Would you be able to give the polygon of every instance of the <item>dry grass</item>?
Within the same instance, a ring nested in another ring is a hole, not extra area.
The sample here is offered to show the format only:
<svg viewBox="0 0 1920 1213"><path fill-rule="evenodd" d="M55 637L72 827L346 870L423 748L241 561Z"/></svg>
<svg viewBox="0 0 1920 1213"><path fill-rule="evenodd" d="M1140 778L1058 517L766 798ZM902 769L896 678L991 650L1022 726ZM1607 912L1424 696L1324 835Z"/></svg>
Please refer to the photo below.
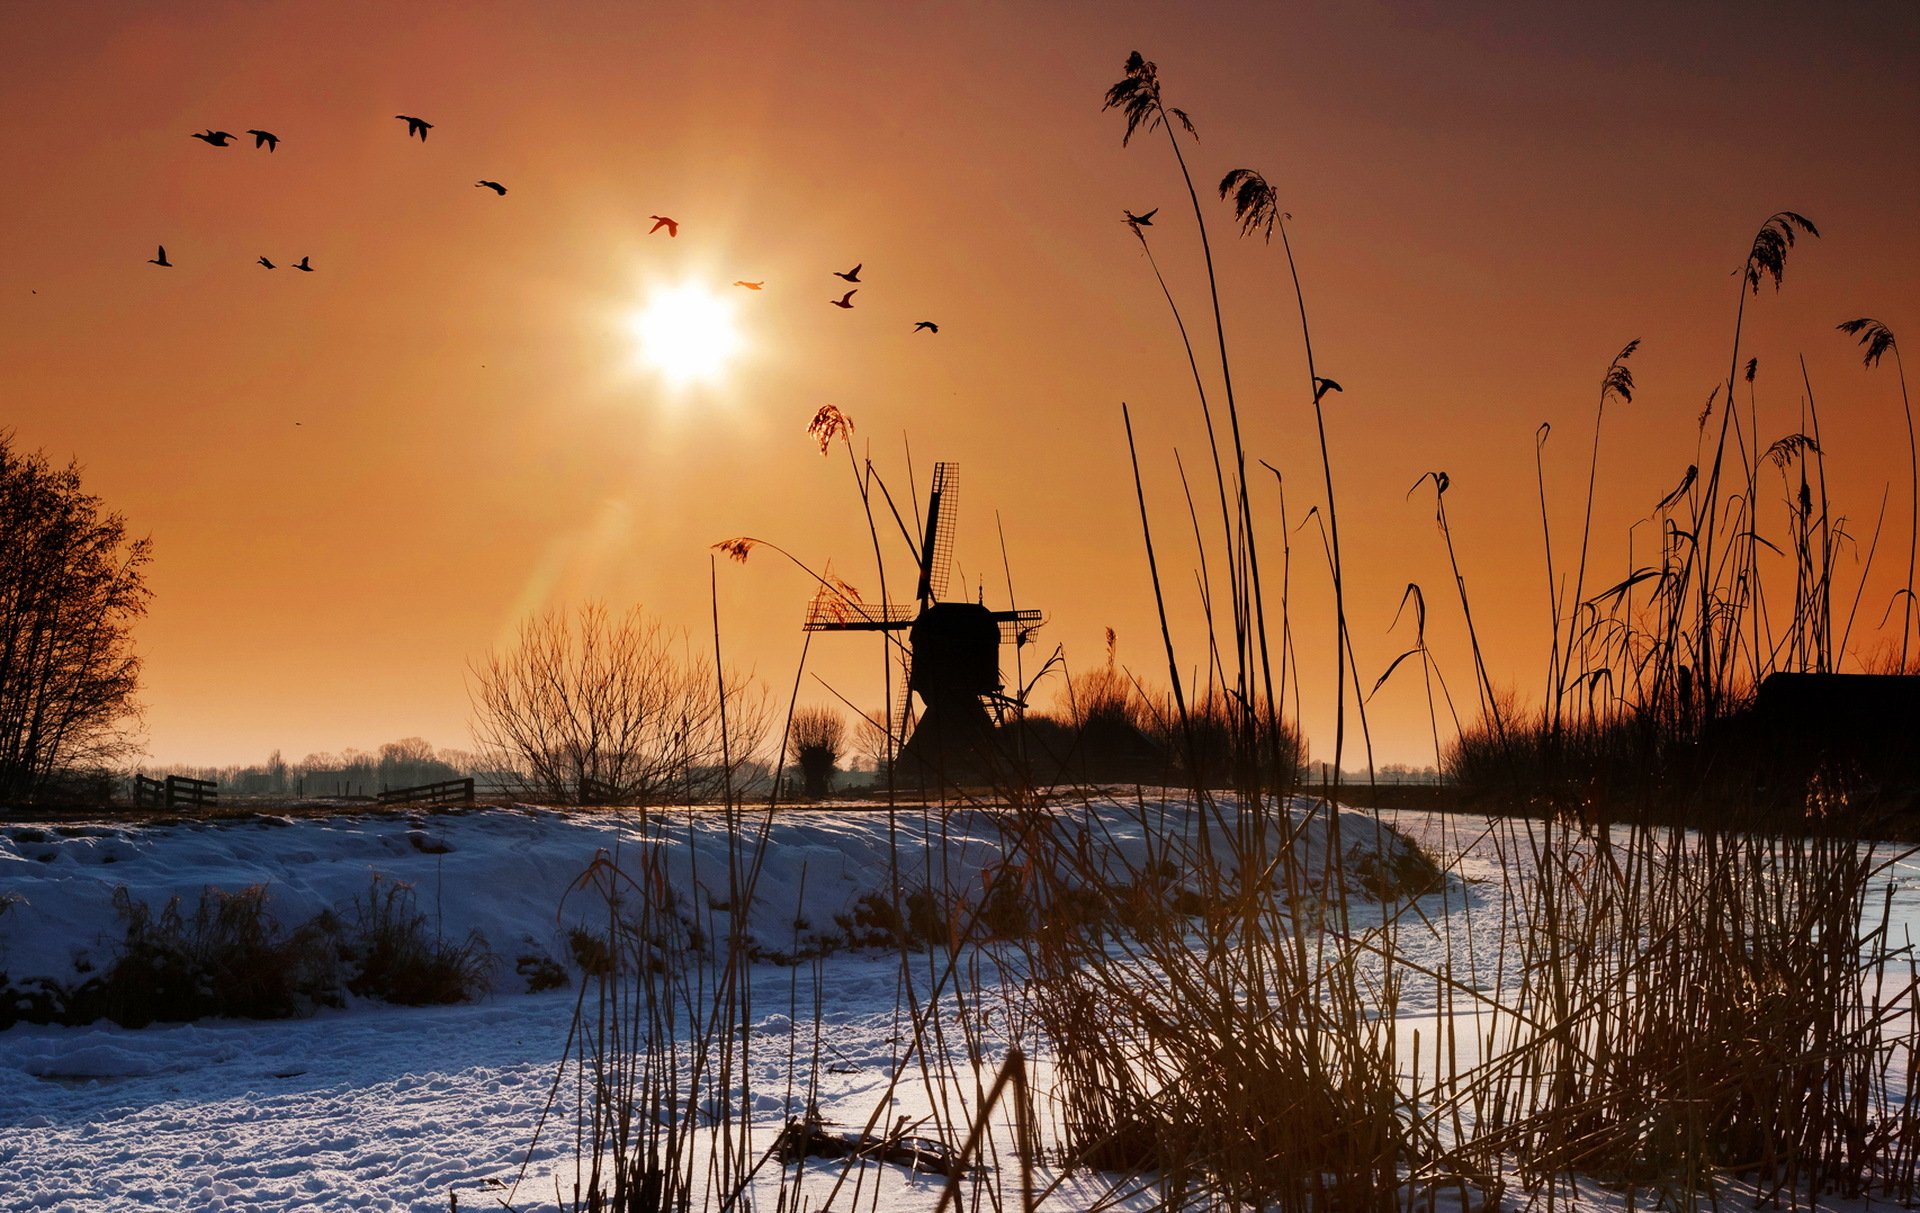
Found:
<svg viewBox="0 0 1920 1213"><path fill-rule="evenodd" d="M1059 1161L1118 1173L1115 1188L1148 1182L1167 1208L1396 1208L1403 1185L1434 1153L1398 1085L1392 1033L1393 972L1378 959L1392 956L1392 926L1363 938L1345 930L1352 891L1332 849L1301 845L1300 820L1285 812L1210 804L1201 811L1216 818L1187 837L1159 835L1152 862L1116 877L1110 855L1044 829L1036 832L1034 870L1049 875L1051 899L1094 888L1128 908L1092 923L1050 914L1026 950L1033 1019L1048 1042L1057 1080L1051 1095L1063 1131Z"/></svg>
<svg viewBox="0 0 1920 1213"><path fill-rule="evenodd" d="M1511 977L1496 993L1487 1022L1488 1061L1477 1073L1454 1076L1452 1096L1472 1103L1477 1130L1468 1152L1488 1167L1510 1157L1530 1191L1570 1174L1656 1192L1666 1201L1716 1191L1733 1174L1754 1175L1772 1199L1792 1206L1822 1193L1913 1201L1917 1110L1890 1076L1910 1069L1915 1057L1916 994L1909 943L1888 938L1889 867L1907 855L1835 838L1793 838L1641 826L1604 833L1550 820L1502 826L1533 875L1504 889L1519 927L1511 933Z"/></svg>
<svg viewBox="0 0 1920 1213"><path fill-rule="evenodd" d="M1484 844L1511 858L1497 888L1473 890L1410 858L1349 871L1336 818L1330 847L1312 848L1280 797L1294 788L1299 751L1281 722L1294 642L1286 561L1277 594L1265 586L1207 225L1184 151L1189 115L1165 103L1156 67L1136 53L1106 97L1132 134L1165 131L1195 214L1219 346L1218 380L1209 382L1166 278L1159 278L1188 353L1214 471L1219 531L1210 535L1188 497L1199 583L1212 626L1192 680L1173 643L1145 489L1137 491L1171 684L1156 730L1197 810L1192 825L1169 829L1142 800L1146 859L1119 865L1093 814L1056 811L1035 765L1016 762L978 799L1003 814L1005 857L977 898L945 898L894 859L888 890L857 913L871 941L898 952L900 1056L857 1142L887 1142L886 1108L903 1073L923 1081L935 1106L925 1138L991 1165L971 1180L977 1204L1034 1206L1036 1162L1102 1173L1096 1205L1130 1194L1172 1209L1414 1210L1445 1188L1477 1207L1511 1183L1549 1206L1570 1174L1682 1204L1744 1174L1789 1206L1834 1192L1913 1201L1920 1112L1912 1078L1920 1020L1910 942L1889 937L1888 853L1844 839L1605 824L1618 807L1697 795L1696 742L1772 669L1831 669L1837 651L1835 554L1845 542L1828 510L1816 414L1765 463L1750 391L1744 418L1737 397L1745 304L1813 225L1787 211L1764 223L1747 258L1728 380L1703 415L1695 464L1654 512L1663 532L1654 559L1598 593L1587 592L1597 421L1573 600L1551 593L1550 702L1535 719L1511 712L1474 653L1484 725L1466 730L1450 761L1455 776L1546 812L1546 821L1496 824ZM735 1036L744 1036L746 955L737 932L710 931L669 947L671 892L644 876L617 897L612 868L595 865L619 959L585 989L569 1065L582 1094L575 1208L675 1206L737 1197L757 1169ZM1221 183L1244 233L1279 233L1300 312L1325 497L1317 506L1335 602L1335 770L1341 765L1350 711L1365 744L1322 398L1341 387L1317 372L1284 212L1264 176L1238 169ZM1075 727L1118 721L1144 733L1148 699L1110 663L1076 683ZM1760 569L1760 477L1777 472L1792 501L1779 548L1793 565L1792 603L1769 605ZM814 438L846 447L880 561L872 466L855 459L838 411L815 418ZM942 853L945 806L889 811L890 830ZM764 835L743 815L729 903L752 895ZM1630 343L1602 377L1599 408L1631 403ZM1405 1037L1411 990L1430 991L1435 1038ZM862 1200L868 1170L856 1157L820 1207ZM1026 1057L1052 1074L1050 1088L1029 1091ZM1011 1140L988 1117L1011 1101ZM781 1208L798 1192L798 1171L780 1179ZM695 1157L696 1128L720 1144ZM1423 626L1414 652L1432 675ZM1472 607L1454 561L1462 612ZM721 546L742 559L752 540Z"/></svg>

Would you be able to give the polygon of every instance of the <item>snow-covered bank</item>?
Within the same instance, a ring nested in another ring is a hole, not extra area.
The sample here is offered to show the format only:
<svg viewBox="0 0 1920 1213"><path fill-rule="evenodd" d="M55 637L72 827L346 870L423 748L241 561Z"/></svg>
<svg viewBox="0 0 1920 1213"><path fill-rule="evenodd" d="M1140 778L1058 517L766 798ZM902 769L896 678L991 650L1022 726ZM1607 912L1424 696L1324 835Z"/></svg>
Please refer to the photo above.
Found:
<svg viewBox="0 0 1920 1213"><path fill-rule="evenodd" d="M721 934L732 929L732 883L747 873L763 829L767 845L743 928L756 956L791 957L840 948L861 935L862 901L926 887L948 898L976 898L993 868L1025 861L1006 815L980 810L875 809L870 807L782 811L769 818L764 810L568 811L519 806L412 816L381 814L292 819L276 817L147 825L0 826L0 970L16 987L40 977L65 986L109 963L124 929L115 910L116 891L157 911L175 897L190 912L204 889L267 888L269 911L287 928L327 911L345 916L378 879L408 884L436 932L452 940L477 932L493 951L498 989L511 988L520 958L568 958L568 930L605 922L605 904L570 890L599 853L631 873L643 848L654 846L671 895L691 927ZM1184 802L1107 800L1059 809L1060 828L1084 832L1092 855L1115 874L1142 867L1158 836L1185 837L1203 824ZM1364 813L1344 809L1342 842L1354 880L1373 879L1412 852L1411 845ZM1326 845L1331 818L1316 802L1301 798L1288 806L1315 868Z"/></svg>
<svg viewBox="0 0 1920 1213"><path fill-rule="evenodd" d="M510 978L480 1004L411 1010L362 1001L306 1019L146 1027L20 1025L0 1033L0 1209L443 1209L493 1207L515 1182L544 1113L546 1126L512 1202L521 1211L561 1208L574 1180L574 1078L556 1084L581 983L572 989L525 995ZM958 1142L1012 1039L1028 1047L1044 1136L1058 1133L1051 1060L1035 1035L1028 991L1001 980L992 948L962 950L963 977L930 999L946 971L943 952L839 949L796 964L772 957L842 915L893 880L979 890L982 875L1020 859L990 817L829 811L788 814L773 824L756 900L743 922L766 956L743 969L738 1019L721 1022L734 1067L699 1089L699 1108L717 1098L746 1121L747 1158L761 1159L789 1119L815 1108L836 1135L933 1115L926 1132ZM632 861L651 836L632 815L493 811L406 820L338 817L290 824L168 828L151 835L113 829L9 838L17 854L0 872L56 910L64 896L93 907L94 957L104 959L115 929L107 891L117 870L142 876L141 897L190 896L197 884L296 883L315 902L363 893L372 873L414 882L447 931L488 930L507 975L515 940L558 947L564 921L588 923L605 908L567 887L600 850ZM1530 872L1510 824L1401 817L1398 831L1456 863L1461 877L1400 915L1396 950L1462 987L1513 988L1516 955L1503 937ZM1442 1051L1473 1068L1488 1037L1484 1004L1404 968L1390 1015L1401 1068L1433 1075ZM727 921L729 840L723 815L657 818L668 876L713 940ZM1149 842L1197 824L1183 805L1134 801L1068 807L1059 822L1120 874L1145 867ZM831 1207L919 1213L935 1208L942 1181L895 1165L868 1164ZM1351 876L1390 865L1373 846L1399 847L1365 814L1342 815ZM1064 1177L1043 1159L1038 1182L1063 1182L1043 1208L1088 1208L1115 1178L1094 1172ZM1894 936L1920 922L1920 885L1911 867L1892 873ZM796 1170L771 1161L755 1174L752 1207L768 1208ZM1583 1179L1567 1213L1621 1208L1621 1194ZM817 1210L838 1178L838 1163L812 1163L799 1190ZM1349 929L1377 940L1382 908L1354 901ZM1327 845L1326 817L1288 814L1310 847ZM1449 1191L1405 1193L1405 1207L1448 1212ZM995 1171L977 1180L1007 1198L1019 1176ZM1110 1208L1151 1209L1160 1194L1149 1186ZM681 1021L674 1044L685 1067L694 1026ZM1512 1213L1529 1199L1516 1182L1499 1205ZM79 859L125 846L112 863ZM996 1127L1002 1167L1011 1135ZM71 940L44 953L66 959Z"/></svg>
<svg viewBox="0 0 1920 1213"><path fill-rule="evenodd" d="M546 1108L574 1009L575 989L519 994L510 974L517 952L565 957L565 931L606 911L573 885L598 854L628 862L655 842L681 905L711 931L725 928L730 865L745 862L762 827L769 843L744 927L763 956L840 945L863 900L893 884L979 893L983 875L1019 856L998 814L817 810L736 818L711 810L652 815L517 808L405 817L371 815L137 826L0 826L0 969L64 981L110 961L122 928L113 910L115 888L151 905L196 899L202 889L267 885L276 916L293 922L364 896L373 877L411 883L447 935L478 931L492 943L504 991L476 1005L415 1009L360 1002L306 1019L121 1027L19 1025L0 1034L0 1206L9 1209L445 1209L453 1192L469 1207L489 1205L515 1181L544 1110L562 1126L572 1118L566 1090ZM902 1061L898 954L848 949L809 965L757 965L755 1051L738 1087L764 1145L810 1102L831 1121L858 1128L881 1102L918 1117L931 1098ZM1198 828L1190 808L1179 803L1107 801L1067 808L1064 819L1116 873L1143 865L1152 839ZM548 1128L514 1207L551 1208L572 1179L571 1135ZM1343 814L1354 873L1388 867L1408 846L1363 814ZM878 1167L885 1208L928 1208L938 1198L938 1180ZM1289 814L1307 846L1324 855L1330 817L1302 801Z"/></svg>

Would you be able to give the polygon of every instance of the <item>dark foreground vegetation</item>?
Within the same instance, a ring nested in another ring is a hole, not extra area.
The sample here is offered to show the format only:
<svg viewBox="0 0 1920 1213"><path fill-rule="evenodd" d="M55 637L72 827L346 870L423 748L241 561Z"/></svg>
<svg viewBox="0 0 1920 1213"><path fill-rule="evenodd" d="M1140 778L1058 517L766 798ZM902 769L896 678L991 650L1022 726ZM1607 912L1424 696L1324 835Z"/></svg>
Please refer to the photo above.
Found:
<svg viewBox="0 0 1920 1213"><path fill-rule="evenodd" d="M907 878L863 913L900 952L900 1058L854 1141L886 1141L896 1085L913 1074L932 1094L913 1141L937 1143L948 1203L1033 1209L1073 1175L1090 1206L1136 1197L1170 1209L1390 1210L1554 1204L1599 1184L1612 1200L1684 1209L1739 1188L1785 1208L1871 1197L1911 1205L1920 1194L1920 984L1894 909L1905 852L1862 837L1900 772L1873 767L1873 750L1790 747L1757 702L1770 674L1833 673L1849 647L1850 589L1839 586L1840 525L1829 509L1811 391L1803 428L1770 443L1761 438L1737 325L1728 379L1700 419L1700 451L1654 514L1663 534L1651 564L1604 578L1589 563L1595 442L1579 556L1567 570L1548 544L1552 647L1545 709L1522 713L1495 687L1481 658L1465 582L1453 564L1480 708L1445 761L1458 792L1503 813L1467 837L1454 817L1428 822L1438 867L1388 856L1357 870L1283 806L1300 787L1300 756L1281 711L1299 698L1289 517L1282 476L1259 477L1242 437L1206 213L1188 163L1192 119L1164 101L1155 65L1135 54L1105 98L1134 135L1165 136L1200 238L1212 325L1190 325L1154 258L1153 228L1129 217L1188 353L1212 473L1188 494L1200 592L1214 621L1200 653L1181 662L1164 607L1163 557L1143 490L1140 523L1166 650L1165 705L1114 668L1080 682L1072 720L1007 731L985 790L934 792L999 811L1007 856L976 901L948 906L916 897ZM613 947L562 1077L585 1105L571 1208L678 1207L756 1184L783 1208L859 1199L873 1169L842 1162L805 1198L806 1153L791 1149L777 1178L756 1172L748 1070L728 1041L745 1038L753 1015L739 942L710 937L686 965L664 965L613 914L661 915L640 855L640 876L599 869ZM1332 770L1366 756L1368 684L1354 670L1335 467L1322 401L1342 386L1318 369L1285 209L1262 174L1237 168L1218 187L1244 234L1277 237L1307 359L1298 399L1320 433L1316 522L1336 610L1324 644L1334 656ZM1199 810L1177 824L1143 798L1144 857L1120 862L1084 818L1058 809L1050 780L1085 781L1094 752L1174 773ZM1785 210L1764 221L1738 278L1739 316L1813 224ZM729 804L741 844L728 874L731 899L753 897L771 815ZM1445 689L1424 637L1425 595L1410 587L1417 642L1371 684L1417 669ZM1599 411L1630 401L1632 342L1606 368ZM897 820L934 847L944 820L935 805ZM995 930L998 905L1036 906L1027 932ZM871 524L877 478L844 444ZM1445 472L1427 474L1450 560ZM1893 346L1882 328L1861 321L1870 361ZM648 1008L689 1006L693 1020L669 1030ZM781 1140L816 1140L818 1119L802 1117ZM1911 671L1909 608L1893 669ZM1781 476L1786 504L1776 510L1762 473ZM851 425L835 413L822 448ZM759 540L720 545L740 558Z"/></svg>
<svg viewBox="0 0 1920 1213"><path fill-rule="evenodd" d="M1870 317L1836 326L1859 341L1869 369L1894 354L1909 469L1905 543L1892 545L1906 578L1883 613L1900 627L1855 674L1839 672L1859 643L1854 633L1880 533L1850 535L1843 505L1830 499L1816 393L1801 367L1799 428L1769 440L1762 428L1755 390L1762 369L1741 343L1747 305L1768 281L1778 291L1790 249L1818 232L1808 218L1782 210L1756 232L1740 276L1728 373L1698 417L1696 450L1676 460L1676 487L1647 516L1659 530L1652 557L1602 589L1589 579L1594 489L1605 414L1633 401L1632 341L1620 351L1600 379L1579 552L1568 597L1552 545L1544 467L1539 474L1552 641L1544 706L1524 712L1495 690L1473 643L1480 718L1460 731L1444 762L1450 777L1478 803L1521 803L1596 819L1632 819L1877 836L1920 837L1920 767L1911 727L1920 703L1920 649L1915 649L1915 555L1920 549L1920 455L1895 335ZM1444 502L1448 479L1435 474L1438 520L1451 552ZM1866 557L1849 577L1841 553L1863 546ZM1463 581L1459 595L1471 635L1471 611Z"/></svg>
<svg viewBox="0 0 1920 1213"><path fill-rule="evenodd" d="M255 885L231 892L208 886L190 909L175 898L157 910L118 888L113 898L122 933L98 968L69 986L41 976L15 984L0 971L0 1030L17 1022L82 1024L105 1018L126 1027L218 1017L269 1019L309 1015L323 1007L343 1007L348 995L404 1005L434 1005L466 1001L489 990L494 957L482 937L448 940L431 927L410 885L374 877L364 898L289 927L275 915L266 886Z"/></svg>

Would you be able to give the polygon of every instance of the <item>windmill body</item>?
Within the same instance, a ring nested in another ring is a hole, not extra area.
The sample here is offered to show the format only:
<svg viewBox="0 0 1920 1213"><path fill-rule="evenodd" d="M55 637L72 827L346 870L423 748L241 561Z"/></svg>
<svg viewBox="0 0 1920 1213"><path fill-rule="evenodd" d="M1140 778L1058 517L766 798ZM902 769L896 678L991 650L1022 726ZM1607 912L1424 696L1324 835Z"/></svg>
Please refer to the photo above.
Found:
<svg viewBox="0 0 1920 1213"><path fill-rule="evenodd" d="M813 631L878 631L906 633L907 692L920 698L925 708L899 756L899 771L918 782L951 784L993 782L1003 769L995 720L999 710L1015 702L1004 694L998 653L1002 643L1024 644L1044 620L1039 610L993 610L980 603L941 600L948 584L957 502L957 464L937 463L918 561L917 604L868 605L833 587L823 587L810 604L804 628Z"/></svg>

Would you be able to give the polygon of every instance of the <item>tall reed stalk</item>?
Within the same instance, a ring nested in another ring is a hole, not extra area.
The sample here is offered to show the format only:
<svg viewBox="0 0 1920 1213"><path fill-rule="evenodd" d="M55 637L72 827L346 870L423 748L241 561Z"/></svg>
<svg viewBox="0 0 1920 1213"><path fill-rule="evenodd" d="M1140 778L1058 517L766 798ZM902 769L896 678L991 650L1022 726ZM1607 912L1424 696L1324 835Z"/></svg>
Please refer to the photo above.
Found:
<svg viewBox="0 0 1920 1213"><path fill-rule="evenodd" d="M1595 414L1594 433L1585 501L1579 558L1576 567L1574 594L1567 614L1569 631L1564 650L1559 650L1556 635L1556 651L1565 651L1570 665L1577 643L1577 633L1584 596L1598 464L1601 427L1609 399L1617 399L1624 405L1632 402L1633 378L1627 363L1641 342L1636 338L1628 343L1610 364L1602 382ZM1561 727L1567 677L1567 665L1562 665L1552 686L1551 711L1553 732L1557 736Z"/></svg>
<svg viewBox="0 0 1920 1213"><path fill-rule="evenodd" d="M1233 456L1231 484L1221 484L1222 496L1230 496L1234 504L1234 521L1229 533L1226 567L1229 571L1236 654L1233 694L1245 713L1253 714L1260 703L1268 715L1277 711L1255 527L1246 477L1247 465L1213 254L1201 202L1174 127L1175 123L1194 136L1194 125L1183 110L1165 105L1156 65L1135 51L1128 56L1121 79L1105 93L1103 109L1119 109L1126 119L1123 146L1141 129L1165 131L1191 205L1200 242L1212 313ZM1247 736L1279 736L1277 721L1269 718L1266 730L1247 728ZM1216 457L1216 480L1223 475ZM1210 442L1212 417L1207 413ZM1140 235L1139 224L1132 224L1135 235Z"/></svg>
<svg viewBox="0 0 1920 1213"><path fill-rule="evenodd" d="M1701 720L1711 720L1721 713L1729 693L1727 655L1732 646L1727 638L1738 635L1738 617L1729 620L1716 601L1713 559L1716 541L1722 474L1739 369L1745 308L1749 295L1757 296L1763 279L1771 278L1777 292L1783 277L1787 253L1796 243L1796 231L1818 237L1818 231L1806 217L1790 211L1775 212L1757 231L1740 276L1739 297L1718 438L1702 494L1703 512L1698 517L1683 576L1692 575L1698 600L1694 632L1694 680ZM1749 498L1755 486L1747 485Z"/></svg>
<svg viewBox="0 0 1920 1213"><path fill-rule="evenodd" d="M1888 936L1893 870L1911 856L1839 838L1788 838L1646 826L1591 833L1553 820L1505 825L1506 843L1528 859L1532 877L1502 890L1529 929L1519 933L1487 1032L1488 1058L1464 1085L1481 1112L1474 1148L1489 1165L1510 1154L1530 1188L1573 1176L1656 1192L1663 1203L1719 1192L1739 1173L1756 1177L1763 1198L1795 1207L1827 1194L1912 1200L1915 1112L1888 1076L1914 1061L1916 988L1905 948Z"/></svg>
<svg viewBox="0 0 1920 1213"><path fill-rule="evenodd" d="M1906 581L1902 591L1902 628L1899 646L1899 673L1912 673L1910 642L1915 633L1916 599L1915 595L1916 557L1920 555L1920 447L1916 446L1914 417L1899 349L1892 330L1871 317L1862 317L1837 324L1838 331L1857 337L1863 350L1863 364L1870 368L1877 366L1888 351L1893 353L1901 395L1909 455L1909 487L1910 521Z"/></svg>

